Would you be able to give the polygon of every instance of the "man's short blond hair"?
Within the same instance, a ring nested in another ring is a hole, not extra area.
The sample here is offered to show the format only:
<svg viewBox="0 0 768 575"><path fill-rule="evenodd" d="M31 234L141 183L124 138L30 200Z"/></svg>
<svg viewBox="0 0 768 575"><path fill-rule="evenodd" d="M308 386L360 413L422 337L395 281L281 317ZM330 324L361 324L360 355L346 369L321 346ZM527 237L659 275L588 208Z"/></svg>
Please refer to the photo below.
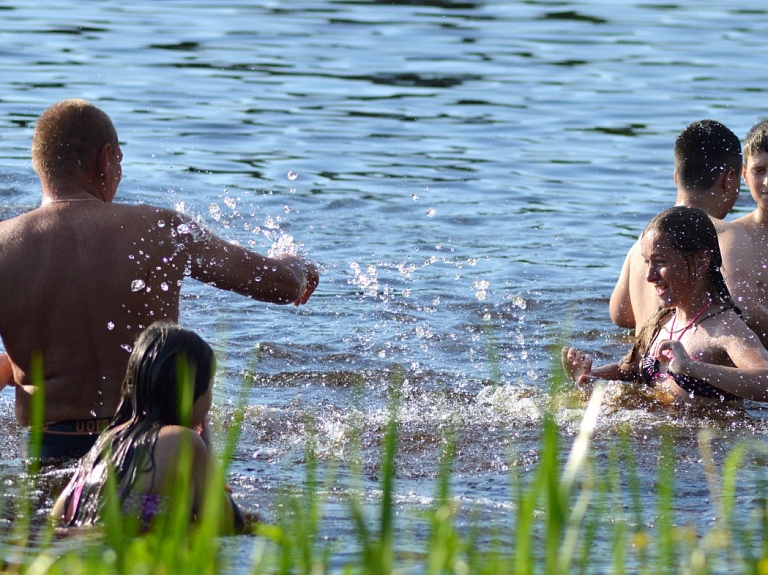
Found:
<svg viewBox="0 0 768 575"><path fill-rule="evenodd" d="M97 156L105 144L118 145L117 133L108 115L88 101L80 99L66 99L51 106L39 117L32 140L32 166L41 178L56 180L89 173L96 168Z"/></svg>

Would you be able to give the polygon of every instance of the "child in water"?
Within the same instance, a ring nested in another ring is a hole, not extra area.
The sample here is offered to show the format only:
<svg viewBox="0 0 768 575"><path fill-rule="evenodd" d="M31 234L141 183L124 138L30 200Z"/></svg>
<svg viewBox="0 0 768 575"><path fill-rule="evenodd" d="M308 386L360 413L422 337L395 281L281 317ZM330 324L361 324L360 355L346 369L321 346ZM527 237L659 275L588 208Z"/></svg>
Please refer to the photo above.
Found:
<svg viewBox="0 0 768 575"><path fill-rule="evenodd" d="M731 297L721 272L722 257L714 224L705 212L696 208L679 206L662 212L650 222L641 236L640 247L646 270L645 278L654 288L660 307L643 328L633 349L621 362L593 367L591 356L575 348L563 348L562 363L567 374L581 385L597 379L639 382L655 389L659 400L670 403L722 403L742 400L768 401L768 352L756 335L741 319L739 309Z"/></svg>
<svg viewBox="0 0 768 575"><path fill-rule="evenodd" d="M67 526L91 525L99 520L103 504L108 470L113 469L119 500L123 513L136 515L145 529L160 510L174 508L170 495L185 447L191 452L191 467L189 491L192 518L199 520L203 511L203 504L216 464L210 450L207 415L211 406L215 357L209 345L195 333L170 322L159 322L152 325L139 335L130 357L125 378L122 385L122 397L115 416L91 450L80 460L76 473L53 507L52 516ZM227 534L244 530L244 521L237 506L226 491L222 490L220 529ZM184 392L191 397L186 417L182 413Z"/></svg>
<svg viewBox="0 0 768 575"><path fill-rule="evenodd" d="M744 163L742 169L742 175L757 206L755 210L733 221L749 234L753 243L754 259L751 272L754 277L752 284L755 290L756 302L762 310L768 310L768 118L754 125L749 131L744 142ZM768 324L761 329L756 329L764 345L768 346Z"/></svg>

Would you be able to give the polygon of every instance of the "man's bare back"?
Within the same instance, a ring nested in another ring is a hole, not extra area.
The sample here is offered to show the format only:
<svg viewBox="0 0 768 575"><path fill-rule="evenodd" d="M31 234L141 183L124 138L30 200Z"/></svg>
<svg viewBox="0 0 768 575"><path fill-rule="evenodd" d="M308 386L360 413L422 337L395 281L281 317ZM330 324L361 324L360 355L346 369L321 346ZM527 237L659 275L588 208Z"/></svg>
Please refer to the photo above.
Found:
<svg viewBox="0 0 768 575"><path fill-rule="evenodd" d="M112 203L121 177L121 153L111 123L103 112L84 101L63 101L53 114L74 114L77 121L106 125L106 144L97 143L93 163L88 155L81 163L91 169L54 171L45 164L45 154L58 157L56 149L37 151L33 139L33 160L44 190L42 207L0 223L0 335L10 360L16 392L16 413L20 424L29 425L30 394L36 389L31 379L33 358L40 358L45 377L45 422L94 419L114 416L130 351L138 334L155 320L178 320L180 289L184 275L264 302L305 304L318 283L317 267L295 256L268 258L225 241L198 226L193 220L175 211L151 206Z"/></svg>

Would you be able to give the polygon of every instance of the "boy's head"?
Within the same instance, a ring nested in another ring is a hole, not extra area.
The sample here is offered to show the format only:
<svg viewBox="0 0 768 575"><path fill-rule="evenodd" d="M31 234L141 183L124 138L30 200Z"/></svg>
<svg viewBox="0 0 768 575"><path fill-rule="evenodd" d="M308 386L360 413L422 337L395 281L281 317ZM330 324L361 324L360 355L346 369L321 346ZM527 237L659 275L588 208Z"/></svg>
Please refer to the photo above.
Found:
<svg viewBox="0 0 768 575"><path fill-rule="evenodd" d="M768 153L768 118L754 125L748 132L744 142L744 155L745 159L744 163L747 164L749 158L757 155L762 152Z"/></svg>
<svg viewBox="0 0 768 575"><path fill-rule="evenodd" d="M759 122L750 129L745 139L744 146L744 165L742 171L742 175L750 190L752 196L758 207L764 210L768 208L768 119Z"/></svg>
<svg viewBox="0 0 768 575"><path fill-rule="evenodd" d="M714 120L701 120L691 124L681 131L676 140L674 150L675 168L678 184L686 190L703 192L711 189L721 176L732 169L736 175L740 172L742 161L741 143L736 135L724 125Z"/></svg>

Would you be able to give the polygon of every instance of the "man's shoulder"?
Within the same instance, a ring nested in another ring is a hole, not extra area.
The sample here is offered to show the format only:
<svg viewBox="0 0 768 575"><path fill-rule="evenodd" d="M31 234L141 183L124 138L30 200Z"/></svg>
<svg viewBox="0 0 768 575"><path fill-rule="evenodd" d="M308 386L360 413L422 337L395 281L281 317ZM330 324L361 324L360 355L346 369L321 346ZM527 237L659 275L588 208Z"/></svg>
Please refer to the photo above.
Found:
<svg viewBox="0 0 768 575"><path fill-rule="evenodd" d="M172 209L154 205L141 203L137 204L120 203L116 202L111 204L114 209L122 213L145 217L159 215L174 217L181 215L178 212Z"/></svg>
<svg viewBox="0 0 768 575"><path fill-rule="evenodd" d="M23 234L24 230L39 225L37 224L40 220L42 210L39 207L34 209L1 221L0 222L0 236L15 235Z"/></svg>
<svg viewBox="0 0 768 575"><path fill-rule="evenodd" d="M758 209L751 212L731 221L730 224L735 227L742 229L751 236L759 231L760 225L758 222L757 215Z"/></svg>
<svg viewBox="0 0 768 575"><path fill-rule="evenodd" d="M749 231L750 228L751 214L732 221L728 221L715 218L711 218L721 243L724 241L738 242L751 241L751 237Z"/></svg>

